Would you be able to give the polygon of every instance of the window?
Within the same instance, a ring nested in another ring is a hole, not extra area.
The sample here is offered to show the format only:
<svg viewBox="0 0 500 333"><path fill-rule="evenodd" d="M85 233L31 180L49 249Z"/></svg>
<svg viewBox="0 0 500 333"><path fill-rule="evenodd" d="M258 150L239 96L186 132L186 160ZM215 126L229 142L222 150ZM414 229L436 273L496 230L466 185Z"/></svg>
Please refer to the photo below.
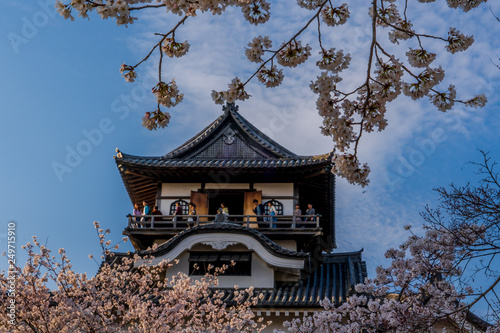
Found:
<svg viewBox="0 0 500 333"><path fill-rule="evenodd" d="M174 215L174 214L176 211L176 203L179 203L181 208L182 208L182 214L184 215L188 215L189 213L189 204L187 201L180 199L175 201L170 205L170 211L169 215Z"/></svg>
<svg viewBox="0 0 500 333"><path fill-rule="evenodd" d="M190 252L189 263L189 275L205 275L208 271L208 266L211 265L215 267L210 270L212 274L215 268L221 267L225 265L229 266L222 275L231 276L251 276L251 252L216 252L218 253L210 252ZM231 261L235 261L235 265L231 266Z"/></svg>
<svg viewBox="0 0 500 333"><path fill-rule="evenodd" d="M275 208L277 213L277 215L283 215L283 204L280 202L274 199L273 199L263 203L264 205L265 215L268 215L269 213L269 208L268 203L271 202Z"/></svg>

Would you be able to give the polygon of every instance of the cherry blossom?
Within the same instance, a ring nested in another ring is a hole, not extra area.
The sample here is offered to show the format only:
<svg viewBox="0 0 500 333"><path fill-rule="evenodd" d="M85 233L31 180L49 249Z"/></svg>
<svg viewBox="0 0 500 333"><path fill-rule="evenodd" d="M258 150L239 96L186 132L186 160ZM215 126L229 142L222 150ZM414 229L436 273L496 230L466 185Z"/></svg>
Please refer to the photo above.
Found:
<svg viewBox="0 0 500 333"><path fill-rule="evenodd" d="M259 332L266 327L261 318L257 318L250 308L259 300L252 288L243 289L235 288L235 305L230 305L223 302L224 293L217 290L218 276L228 266L215 269L200 279L193 279L181 272L169 277L169 269L175 264L164 261L153 267L138 263L139 259L153 260L151 255L125 254L114 254L107 245L102 245L102 262L96 275L92 277L73 271L71 262L63 248L58 250L58 256L54 254L34 236L33 241L23 246L27 254L27 260L24 266L16 266L12 273L0 272L0 304L9 304L10 300L15 299L15 319L13 324L8 311L0 311L0 331L13 333L36 332L42 333L65 332L79 333L94 332L98 333L125 332L143 333L150 332L189 332L193 333L214 332ZM9 295L10 284L8 277L15 273L16 289L14 298ZM105 234L96 222L95 227L101 241ZM119 248L117 243L112 248Z"/></svg>
<svg viewBox="0 0 500 333"><path fill-rule="evenodd" d="M332 168L334 172L352 182L358 180L362 186L366 185L369 168L354 167L358 162L358 148L364 133L383 130L389 125L385 114L392 111L390 103L403 94L417 100L427 97L438 110L445 112L459 103L469 107L483 107L487 101L485 95L458 97L464 93L457 90L452 82L446 82L443 64L434 64L441 49L453 54L467 50L475 39L451 26L446 36L432 35L433 28L415 24L413 6L394 0L375 0L364 3L367 22L371 23L371 41L361 53L367 55L367 62L351 64L351 55L345 51L347 45L327 45L329 38L323 38L328 34L339 33L340 26L351 20L350 6L354 7L355 3L335 3L330 0L297 0L296 5L309 14L309 18L284 41L274 41L280 48L272 49L272 35L255 37L242 51L249 61L257 64L253 73L242 79L237 78L230 81L228 90L222 91L214 87L211 98L218 104L248 99L250 95L246 90L247 84L254 78L269 88L276 87L282 83L287 72L309 60L313 46L317 47L321 57L316 63L318 71L303 81L314 82L310 86L317 97L316 105L318 113L323 119L322 134L332 137L333 144L338 151L349 154L347 159L355 164ZM240 8L244 19L251 25L263 24L271 18L271 3L265 0L158 0L154 2L150 0L57 0L56 8L63 18L73 20L76 15L86 19L95 11L101 19L114 19L118 25L131 25L138 19L132 15L139 10L155 9L182 17L169 31L155 34L158 38L147 55L135 65L122 65L121 72L127 82L134 82L138 75L137 67L149 59L156 49L160 50L158 65L158 84L152 89L157 101L157 110L143 118L143 126L149 129L155 129L166 126L170 117L162 114L161 107L173 107L182 101L183 96L174 81L165 84L162 79L164 61L186 55L190 46L188 41L177 42L174 37L182 28L186 20L196 20L197 16L205 14L221 15L230 7ZM355 86L346 88L341 81L352 66L367 66ZM446 0L448 7L466 12L481 5L486 0ZM318 43L303 44L300 39L307 30L307 35L317 37ZM417 13L425 12L425 6L434 0L419 0L417 6L423 7ZM386 41L392 42L391 48L385 49ZM335 78L326 78L331 74L337 74ZM234 74L240 78L244 74Z"/></svg>
<svg viewBox="0 0 500 333"><path fill-rule="evenodd" d="M174 79L170 83L160 82L153 88L153 92L157 98L158 103L169 108L174 106L181 102L183 98L183 94L180 93Z"/></svg>
<svg viewBox="0 0 500 333"><path fill-rule="evenodd" d="M186 41L182 43L180 43L176 42L174 38L165 38L164 43L161 48L162 50L167 56L172 57L180 57L184 55L188 52L190 44Z"/></svg>
<svg viewBox="0 0 500 333"><path fill-rule="evenodd" d="M295 67L300 64L304 63L307 60L311 53L310 52L311 48L309 45L303 46L300 41L294 41L296 40L283 44L281 50L277 53L276 57L279 64L285 67Z"/></svg>
<svg viewBox="0 0 500 333"><path fill-rule="evenodd" d="M325 6L321 12L321 16L324 22L329 26L335 26L345 24L350 15L347 4L342 4L341 6L333 8L329 6Z"/></svg>
<svg viewBox="0 0 500 333"><path fill-rule="evenodd" d="M258 72L257 76L259 81L263 83L266 87L276 87L276 86L280 85L283 80L284 77L283 72L280 68L279 71L276 66L273 65L269 70L265 67L264 67Z"/></svg>
<svg viewBox="0 0 500 333"><path fill-rule="evenodd" d="M261 58L264 54L265 49L267 49L271 48L272 44L271 39L267 36L263 37L261 36L257 36L259 37L255 37L252 41L248 43L249 48L246 49L245 53L249 61L258 63L263 62L262 58Z"/></svg>
<svg viewBox="0 0 500 333"><path fill-rule="evenodd" d="M297 318L285 323L286 331L295 333L304 332L436 332L436 326L446 326L453 331L499 333L500 315L500 303L498 297L498 289L500 285L500 275L497 256L500 246L499 220L500 208L500 178L487 153L481 152L485 161L475 164L478 168L476 174L483 176L477 185L469 183L464 186L453 185L436 189L440 197L437 208L427 207L422 215L426 223L420 236L408 225L403 228L411 233L407 240L397 248L389 249L385 255L391 262L387 267L377 266L376 276L356 286L346 301L340 304L333 304L325 299L322 304L325 310L312 316ZM481 326L472 330L470 312L479 301L484 301L488 309L487 317L490 321L473 320ZM346 156L336 163L349 168L360 167L351 156ZM491 277L485 286L484 276ZM481 283L475 281L478 276L482 277Z"/></svg>
<svg viewBox="0 0 500 333"><path fill-rule="evenodd" d="M350 54L344 55L342 50L335 52L335 48L327 50L322 50L319 54L323 57L316 64L320 69L325 70L331 71L333 73L338 73L345 69L347 69L349 66L351 58Z"/></svg>

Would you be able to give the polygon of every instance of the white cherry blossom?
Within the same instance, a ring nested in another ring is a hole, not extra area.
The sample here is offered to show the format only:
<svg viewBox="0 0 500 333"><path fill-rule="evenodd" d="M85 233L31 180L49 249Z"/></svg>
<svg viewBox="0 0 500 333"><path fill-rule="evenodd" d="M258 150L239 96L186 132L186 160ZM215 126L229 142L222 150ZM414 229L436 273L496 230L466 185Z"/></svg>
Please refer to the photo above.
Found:
<svg viewBox="0 0 500 333"><path fill-rule="evenodd" d="M264 67L257 73L257 77L259 81L269 88L270 87L275 87L280 85L283 80L284 77L283 72L280 68L279 71L275 65L273 65L269 70L265 67Z"/></svg>
<svg viewBox="0 0 500 333"><path fill-rule="evenodd" d="M333 8L329 6L325 6L325 7L321 12L321 16L324 22L329 26L333 26L342 25L346 23L348 18L350 17L350 13L348 9L348 5L344 3L341 6Z"/></svg>
<svg viewBox="0 0 500 333"><path fill-rule="evenodd" d="M306 46L302 46L301 42L293 40L293 41L286 43L282 44L282 49L276 54L277 62L281 65L285 67L295 67L305 62L311 54L310 52L311 48L307 43Z"/></svg>
<svg viewBox="0 0 500 333"><path fill-rule="evenodd" d="M440 64L433 65L441 47L453 54L467 49L474 42L473 38L451 26L447 36L434 35L432 26L413 26L414 7L394 0L380 0L366 2L367 22L372 28L366 33L372 38L359 52L367 55L369 61L352 63L350 54L345 53L346 45L328 45L330 38L325 38L341 25L351 19L348 4L322 0L299 0L290 3L311 16L275 50L271 49L272 44L269 36L256 36L244 50L247 60L258 64L253 72L244 79L233 79L225 91L211 91L214 103L221 104L249 98L246 87L249 82L256 79L267 87L277 87L283 80L288 71L305 62L311 56L312 46L317 47L321 57L316 63L318 71L303 79L307 82L313 81L311 88L317 96L316 105L319 115L323 117L322 133L331 137L338 151L351 154L357 162L358 146L364 137L363 133L383 130L388 124L386 112L391 112L390 102L398 98L402 93L416 100L426 97L440 111L448 110L458 103L471 107L483 107L486 102L486 96L459 98L460 93L451 88L444 93L439 87L442 81L448 86L453 86L452 82L445 82L444 71ZM158 62L158 84L152 89L159 106L172 107L181 102L183 97L175 82L169 83L160 82L167 66L162 66L163 62L185 55L190 45L186 42L177 42L174 37L183 29L186 20L195 20L206 13L216 15L224 14L229 7L240 8L244 17L252 26L267 22L271 16L270 2L265 0L58 0L54 4L62 17L73 20L75 14L83 18L90 18L93 12L102 19L114 19L118 25L131 25L138 19L132 15L141 10L156 10L180 16L179 20L168 32L158 33L158 38L147 55L134 65L123 65L120 72L128 82L134 82L139 74L138 66L147 61L158 47L167 57L162 56ZM169 118L161 116L162 111L158 109L143 119L143 125L150 130L166 126ZM354 86L347 89L342 80L352 67L365 66L366 77L362 77ZM486 0L447 0L448 7L466 12L481 5ZM365 180L364 168L333 168L337 175L346 176L346 172L353 172L349 179ZM300 40L307 33L307 37L316 36L318 43L311 42L303 46ZM433 0L419 0L422 7ZM407 65L400 60L405 53L407 57ZM387 41L395 43L386 49ZM237 65L234 71L241 71Z"/></svg>

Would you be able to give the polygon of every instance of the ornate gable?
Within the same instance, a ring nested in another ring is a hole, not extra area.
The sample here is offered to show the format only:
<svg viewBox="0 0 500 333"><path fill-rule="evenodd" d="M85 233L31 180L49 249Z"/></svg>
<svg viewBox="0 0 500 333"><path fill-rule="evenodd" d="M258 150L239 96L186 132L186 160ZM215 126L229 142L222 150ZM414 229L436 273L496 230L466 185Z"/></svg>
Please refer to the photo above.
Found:
<svg viewBox="0 0 500 333"><path fill-rule="evenodd" d="M181 146L164 156L164 158L189 159L246 160L293 158L298 156L286 149L257 129L238 113L238 106L233 104L229 104L223 107L224 114L191 139Z"/></svg>
<svg viewBox="0 0 500 333"><path fill-rule="evenodd" d="M273 158L263 151L249 145L242 139L241 134L232 129L230 125L228 125L220 131L218 136L214 138L207 144L194 152L195 153L184 158L203 159L258 159Z"/></svg>

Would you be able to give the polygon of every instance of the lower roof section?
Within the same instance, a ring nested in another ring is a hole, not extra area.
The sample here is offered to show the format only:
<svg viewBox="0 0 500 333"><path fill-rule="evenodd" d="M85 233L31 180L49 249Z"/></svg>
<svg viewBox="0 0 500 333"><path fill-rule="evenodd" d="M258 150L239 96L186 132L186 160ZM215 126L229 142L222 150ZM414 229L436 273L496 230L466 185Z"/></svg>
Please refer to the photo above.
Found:
<svg viewBox="0 0 500 333"><path fill-rule="evenodd" d="M285 308L290 309L309 308L322 309L320 302L326 299L335 304L340 304L346 301L349 296L354 292L354 285L362 283L367 276L366 263L361 260L361 251L356 253L341 253L334 255L344 259L331 262L327 262L333 255L325 255L325 262L318 265L314 271L295 282L276 282L274 288L254 288L252 296L257 296L261 295L258 302L254 307L259 309L274 308ZM235 292L235 288L218 288L213 290L223 292L222 301L229 305L234 304L237 296ZM244 300L248 299L250 295L240 288L240 292L245 293ZM116 256L113 261L119 260Z"/></svg>
<svg viewBox="0 0 500 333"><path fill-rule="evenodd" d="M283 258L303 260L308 257L308 253L293 251L285 248L277 244L257 230L232 223L219 223L215 222L213 223L201 224L184 230L152 251L141 251L137 253L142 256L147 255L151 255L156 258L160 258L168 254L175 252L179 252L189 248L185 240L192 239L199 235L203 236L188 243L204 242L208 243L215 249L223 249L228 246L233 242L245 242L239 238L244 237L255 240L261 247L274 256ZM175 255L168 259L176 259Z"/></svg>
<svg viewBox="0 0 500 333"><path fill-rule="evenodd" d="M327 298L331 303L340 304L346 301L350 294L354 292L354 285L362 283L367 276L366 265L361 256L361 251L356 252L329 254L323 254L322 261L311 273L306 275L301 279L295 282L276 282L274 288L255 288L253 291L253 296L262 295L255 307L260 309L271 308L285 308L289 309L308 308L323 308L319 303ZM217 289L224 293L222 300L228 304L235 303L235 288L225 288L223 289Z"/></svg>
<svg viewBox="0 0 500 333"><path fill-rule="evenodd" d="M142 251L137 253L141 256L154 255L155 259L166 255L179 248L184 248L183 241L200 236L207 236L218 233L233 234L231 241L238 242L238 238L243 235L256 241L274 257L280 257L288 261L294 261L301 262L302 267L300 277L293 281L275 281L273 288L254 288L253 296L261 295L255 307L260 309L271 308L286 308L290 309L309 308L322 309L320 302L326 299L335 304L340 304L346 301L350 294L354 292L354 286L365 281L367 275L366 264L362 259L362 251L338 253L323 253L318 257L313 257L308 253L292 251L281 247L256 230L244 228L240 226L228 223L202 225L188 229L152 251ZM214 290L223 291L222 299L227 305L235 302L235 288L218 288ZM231 245L224 238L218 243L211 239L208 243L216 249ZM118 259L126 254L117 254L113 258L109 258L108 263ZM275 263L274 267L280 267L279 263ZM247 293L246 298L251 297Z"/></svg>

